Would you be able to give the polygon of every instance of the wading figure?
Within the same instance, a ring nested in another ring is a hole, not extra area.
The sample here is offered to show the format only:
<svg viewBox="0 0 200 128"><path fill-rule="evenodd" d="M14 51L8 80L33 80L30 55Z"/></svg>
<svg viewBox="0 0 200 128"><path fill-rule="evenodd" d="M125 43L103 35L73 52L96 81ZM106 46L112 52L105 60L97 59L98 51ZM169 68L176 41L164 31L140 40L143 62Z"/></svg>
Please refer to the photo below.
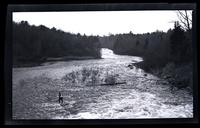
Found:
<svg viewBox="0 0 200 128"><path fill-rule="evenodd" d="M63 97L59 91L59 100L58 98L59 103L63 103Z"/></svg>

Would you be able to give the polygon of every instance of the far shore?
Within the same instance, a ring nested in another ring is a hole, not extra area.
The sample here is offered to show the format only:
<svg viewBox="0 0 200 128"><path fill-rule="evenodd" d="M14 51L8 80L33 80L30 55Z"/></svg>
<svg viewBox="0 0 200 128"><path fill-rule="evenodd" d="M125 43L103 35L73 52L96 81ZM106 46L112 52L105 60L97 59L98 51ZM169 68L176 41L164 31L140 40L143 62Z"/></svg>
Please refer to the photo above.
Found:
<svg viewBox="0 0 200 128"><path fill-rule="evenodd" d="M80 60L93 59L101 59L96 57L90 56L66 56L64 57L54 58L50 57L45 60L48 61L61 61L74 60Z"/></svg>
<svg viewBox="0 0 200 128"><path fill-rule="evenodd" d="M56 57L58 58L54 57L56 58L52 57L46 58L45 60L41 61L35 61L29 62L31 61L27 62L21 62L17 64L13 64L13 68L26 67L42 66L43 66L43 63L49 62L64 61L78 60L82 60L97 59L103 59L101 58L90 56L66 56L64 57Z"/></svg>

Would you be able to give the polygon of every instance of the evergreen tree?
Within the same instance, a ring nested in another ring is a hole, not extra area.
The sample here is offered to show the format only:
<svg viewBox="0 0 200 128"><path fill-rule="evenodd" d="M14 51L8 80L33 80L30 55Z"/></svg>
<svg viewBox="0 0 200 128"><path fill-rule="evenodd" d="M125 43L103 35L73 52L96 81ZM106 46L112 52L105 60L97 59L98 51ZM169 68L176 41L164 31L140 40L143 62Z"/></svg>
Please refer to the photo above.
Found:
<svg viewBox="0 0 200 128"><path fill-rule="evenodd" d="M184 31L181 27L178 21L176 22L175 22L173 31L170 37L171 51L171 55L173 59L173 61L178 62L182 61L182 60L185 55L185 51L187 50L186 43L184 42L186 38L184 32Z"/></svg>

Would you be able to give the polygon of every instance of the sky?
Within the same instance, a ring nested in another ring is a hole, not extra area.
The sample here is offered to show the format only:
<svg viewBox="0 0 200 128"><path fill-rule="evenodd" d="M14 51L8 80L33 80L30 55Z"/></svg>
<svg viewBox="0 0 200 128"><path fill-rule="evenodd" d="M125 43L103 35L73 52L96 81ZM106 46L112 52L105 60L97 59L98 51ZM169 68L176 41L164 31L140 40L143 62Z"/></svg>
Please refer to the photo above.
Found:
<svg viewBox="0 0 200 128"><path fill-rule="evenodd" d="M70 12L13 12L13 21L18 22L23 21L21 20L28 21L29 25L34 25L38 26L40 25L44 25L49 28L56 27L54 28L60 29L66 32L77 33L89 35L97 35L101 36L105 35L123 33L128 33L131 31L135 34L147 33L148 32L153 32L157 30L166 32L169 29L174 27L173 21L178 20L177 16L176 11L168 11L165 10L161 11L92 11Z"/></svg>

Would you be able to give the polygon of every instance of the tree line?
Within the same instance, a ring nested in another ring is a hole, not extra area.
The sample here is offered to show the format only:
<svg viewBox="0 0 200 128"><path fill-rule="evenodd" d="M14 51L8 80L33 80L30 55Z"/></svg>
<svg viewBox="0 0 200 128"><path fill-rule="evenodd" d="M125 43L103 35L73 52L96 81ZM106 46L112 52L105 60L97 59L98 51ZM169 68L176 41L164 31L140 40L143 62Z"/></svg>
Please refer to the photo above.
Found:
<svg viewBox="0 0 200 128"><path fill-rule="evenodd" d="M180 22L175 22L174 24L174 28L170 29L166 32L160 31L156 31L151 33L137 34L133 34L132 32L128 33L112 35L108 36L103 39L100 40L102 45L102 47L106 47L111 49L113 50L115 54L128 55L138 56L143 57L145 63L147 68L154 67L161 67L165 65L169 62L180 63L186 63L192 61L192 31L190 30L187 31L183 29L179 23Z"/></svg>
<svg viewBox="0 0 200 128"><path fill-rule="evenodd" d="M29 62L36 62L45 61L47 58L52 57L76 56L90 56L96 58L100 58L100 45L98 40L99 40L97 36L89 36L77 34L74 34L60 30L58 30L54 27L50 29L43 25L37 26L31 25L26 21L22 21L19 23L13 22L13 63L15 64Z"/></svg>

